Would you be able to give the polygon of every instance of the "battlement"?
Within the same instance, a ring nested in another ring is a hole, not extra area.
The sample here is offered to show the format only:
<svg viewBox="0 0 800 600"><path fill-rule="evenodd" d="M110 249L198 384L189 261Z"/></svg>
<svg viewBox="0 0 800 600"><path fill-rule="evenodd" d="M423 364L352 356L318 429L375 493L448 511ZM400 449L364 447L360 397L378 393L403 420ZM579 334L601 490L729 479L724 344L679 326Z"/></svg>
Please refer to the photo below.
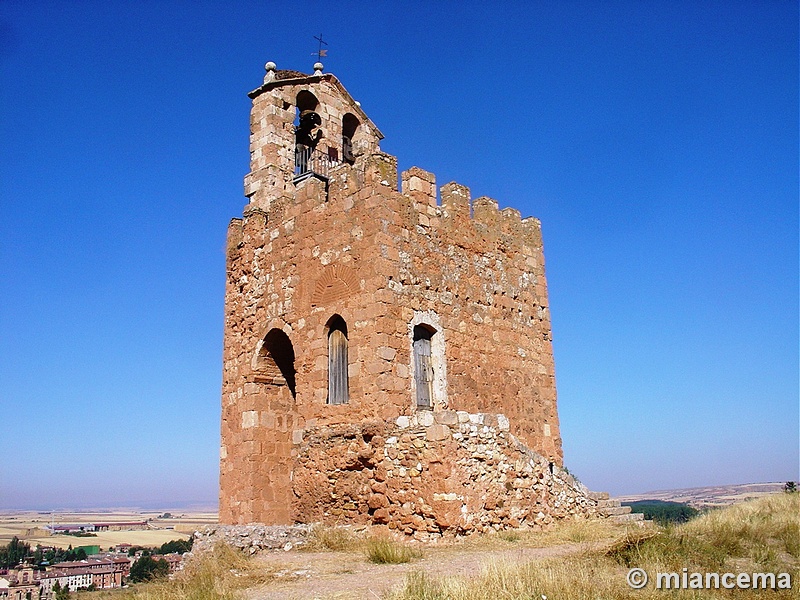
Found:
<svg viewBox="0 0 800 600"><path fill-rule="evenodd" d="M467 186L454 182L447 183L439 189L441 202L437 203L435 174L413 167L401 174L401 185L402 193L411 199L414 207L422 217L422 221L433 227L440 226L450 230L452 234L469 223L482 235L491 240L503 235L513 245L520 244L537 248L541 247L541 226L539 220L531 217L523 220L519 211L514 208L499 209L497 200L483 196L472 200L470 190Z"/></svg>
<svg viewBox="0 0 800 600"><path fill-rule="evenodd" d="M542 249L541 222L535 217L522 218L520 211L512 207L500 208L497 200L484 196L472 199L469 187L455 182L448 183L437 190L435 175L415 166L400 174L400 195L405 202L384 204L399 209L397 224L408 229L423 228L426 232L449 237L453 243L460 243L456 236L479 237L491 245L500 241L508 248ZM270 206L270 221L282 220L285 214L295 215L323 204L343 202L348 207L397 191L397 158L386 153L371 153L356 161L354 165L341 164L332 169L328 179L305 180L295 185L295 200L285 196L283 202L273 202ZM296 211L284 213L286 202L299 204Z"/></svg>

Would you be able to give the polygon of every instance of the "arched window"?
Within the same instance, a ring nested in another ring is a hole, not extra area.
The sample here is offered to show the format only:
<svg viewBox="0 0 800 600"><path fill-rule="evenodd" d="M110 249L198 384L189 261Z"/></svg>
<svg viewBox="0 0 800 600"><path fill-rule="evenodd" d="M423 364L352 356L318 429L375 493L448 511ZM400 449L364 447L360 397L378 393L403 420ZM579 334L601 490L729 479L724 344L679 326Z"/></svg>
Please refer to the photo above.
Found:
<svg viewBox="0 0 800 600"><path fill-rule="evenodd" d="M282 330L274 328L267 333L259 350L256 365L258 373L258 380L276 385L287 385L293 397L296 395L295 387L296 387L294 362L295 356L292 343L287 335Z"/></svg>
<svg viewBox="0 0 800 600"><path fill-rule="evenodd" d="M346 113L343 118L342 125L342 157L344 161L353 164L355 157L353 151L353 138L360 123L358 119L351 113Z"/></svg>
<svg viewBox="0 0 800 600"><path fill-rule="evenodd" d="M328 404L344 404L349 402L348 361L348 349L347 326L342 317L336 315L328 321Z"/></svg>
<svg viewBox="0 0 800 600"><path fill-rule="evenodd" d="M307 90L302 90L298 92L296 99L296 105L298 112L298 114L304 111L316 111L319 102L314 94Z"/></svg>
<svg viewBox="0 0 800 600"><path fill-rule="evenodd" d="M319 103L315 95L306 90L302 90L297 94L296 101L295 134L295 176L301 176L315 170L314 155L316 147L323 134L320 128L321 118L316 109Z"/></svg>
<svg viewBox="0 0 800 600"><path fill-rule="evenodd" d="M417 408L431 409L433 405L433 384L434 376L432 354L432 339L436 332L433 328L427 325L422 324L413 326L413 350Z"/></svg>

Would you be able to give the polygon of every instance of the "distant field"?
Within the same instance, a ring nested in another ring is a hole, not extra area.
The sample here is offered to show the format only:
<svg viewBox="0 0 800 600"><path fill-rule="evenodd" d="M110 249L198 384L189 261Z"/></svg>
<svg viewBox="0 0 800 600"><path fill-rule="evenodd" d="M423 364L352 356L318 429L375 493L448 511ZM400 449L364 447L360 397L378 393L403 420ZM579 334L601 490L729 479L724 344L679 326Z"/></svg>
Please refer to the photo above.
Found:
<svg viewBox="0 0 800 600"><path fill-rule="evenodd" d="M640 494L620 496L616 497L623 502L632 502L648 500L656 500L676 502L689 505L697 509L728 506L742 502L782 492L784 483L780 482L744 484L681 489L652 491Z"/></svg>
<svg viewBox="0 0 800 600"><path fill-rule="evenodd" d="M157 518L167 511L148 511L136 512L114 511L106 512L54 513L22 512L15 513L11 512L0 513L0 544L6 544L15 536L32 545L40 544L67 548L68 546L97 545L104 549L122 543L146 546L158 546L173 539L187 539L195 530L217 522L218 517L216 512L173 512L176 518L162 519ZM58 524L133 522L149 521L149 529L145 530L102 531L91 537L80 537L65 535L49 535L43 528L51 523Z"/></svg>

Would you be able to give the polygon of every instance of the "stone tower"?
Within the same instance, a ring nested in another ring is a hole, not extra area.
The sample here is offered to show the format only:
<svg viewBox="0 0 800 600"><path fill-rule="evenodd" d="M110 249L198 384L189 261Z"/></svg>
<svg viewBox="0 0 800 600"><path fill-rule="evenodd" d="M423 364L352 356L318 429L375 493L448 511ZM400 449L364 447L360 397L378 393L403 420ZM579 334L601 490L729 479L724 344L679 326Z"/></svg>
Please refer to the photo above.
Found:
<svg viewBox="0 0 800 600"><path fill-rule="evenodd" d="M487 198L471 199L468 187L450 182L437 190L434 175L414 167L401 174L398 190L397 159L380 151L381 133L333 74L323 73L319 62L312 75L278 69L269 62L263 85L248 94L253 102L250 123L250 171L245 178L246 204L242 218L233 219L228 228L223 375L220 522L282 524L333 515L369 522L377 511L385 523L392 513L393 499L371 501L381 464L368 449L372 439L384 443L388 426L475 420L474 414L502 414L491 422L549 463L549 472L561 465L562 457L540 222ZM298 465L325 445L327 455L338 451L322 433L336 430L358 464L333 466L312 486ZM329 484L331 503L345 474L361 467L368 483L363 502L354 496L339 509L307 508L323 504L304 497ZM439 490L436 501L458 494Z"/></svg>

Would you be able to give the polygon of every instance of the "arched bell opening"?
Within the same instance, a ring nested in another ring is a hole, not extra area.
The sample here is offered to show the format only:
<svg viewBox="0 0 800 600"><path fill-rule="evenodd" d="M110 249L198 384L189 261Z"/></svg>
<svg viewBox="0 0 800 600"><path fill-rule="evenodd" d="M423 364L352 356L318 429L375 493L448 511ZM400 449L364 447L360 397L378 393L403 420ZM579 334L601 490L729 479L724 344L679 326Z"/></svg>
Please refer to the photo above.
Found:
<svg viewBox="0 0 800 600"><path fill-rule="evenodd" d="M344 161L350 164L354 164L355 158L353 144L353 140L360 124L360 122L356 116L351 113L347 113L343 116L342 125L342 157Z"/></svg>

